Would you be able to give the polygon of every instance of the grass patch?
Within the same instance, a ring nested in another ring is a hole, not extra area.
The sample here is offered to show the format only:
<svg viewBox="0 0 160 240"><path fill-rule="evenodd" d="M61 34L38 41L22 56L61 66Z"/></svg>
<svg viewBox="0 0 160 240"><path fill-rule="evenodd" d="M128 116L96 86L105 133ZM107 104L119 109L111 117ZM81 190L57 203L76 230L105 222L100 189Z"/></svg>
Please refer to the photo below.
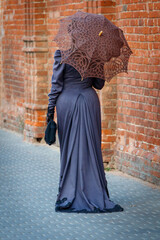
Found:
<svg viewBox="0 0 160 240"><path fill-rule="evenodd" d="M106 169L105 167L105 171L111 171L111 168L107 167Z"/></svg>

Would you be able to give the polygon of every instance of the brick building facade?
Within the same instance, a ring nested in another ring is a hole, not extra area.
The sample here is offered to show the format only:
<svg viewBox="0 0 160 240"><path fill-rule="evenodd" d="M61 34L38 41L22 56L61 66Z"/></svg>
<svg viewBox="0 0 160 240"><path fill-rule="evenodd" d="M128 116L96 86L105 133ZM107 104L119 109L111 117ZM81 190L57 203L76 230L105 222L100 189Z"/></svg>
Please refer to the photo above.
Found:
<svg viewBox="0 0 160 240"><path fill-rule="evenodd" d="M124 73L119 74L106 84L102 91L97 91L101 102L102 118L102 146L104 165L117 168L122 171L155 184L159 184L160 172L160 49L160 2L155 0L148 1L142 0L104 0L102 1L92 0L9 0L0 0L0 23L1 27L0 36L0 104L1 111L0 118L0 126L9 129L20 132L24 135L24 139L31 141L42 141L46 125L45 121L48 103L48 94L50 90L54 52L57 48L56 44L52 41L57 31L59 18L73 14L77 10L81 10L87 12L103 14L116 25L123 29L125 36L133 52L130 58L128 68L128 74Z"/></svg>

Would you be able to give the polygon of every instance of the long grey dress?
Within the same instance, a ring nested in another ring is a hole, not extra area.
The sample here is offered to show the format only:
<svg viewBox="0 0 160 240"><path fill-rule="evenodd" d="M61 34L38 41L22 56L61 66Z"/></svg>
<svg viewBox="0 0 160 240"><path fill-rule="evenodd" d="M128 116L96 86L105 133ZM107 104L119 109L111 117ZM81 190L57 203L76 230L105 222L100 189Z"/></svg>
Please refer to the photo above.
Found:
<svg viewBox="0 0 160 240"><path fill-rule="evenodd" d="M101 119L100 104L98 96L94 88L98 89L102 89L105 81L101 79L93 78L88 78L81 81L81 77L78 71L68 64L61 63L61 54L60 50L56 50L54 58L51 92L48 94L49 98L49 109L52 110L56 105L57 116L58 134L60 146L60 167L59 190L55 205L55 211L76 212L83 212L87 213L100 212L115 212L125 210L119 205L110 200L103 164L101 148Z"/></svg>

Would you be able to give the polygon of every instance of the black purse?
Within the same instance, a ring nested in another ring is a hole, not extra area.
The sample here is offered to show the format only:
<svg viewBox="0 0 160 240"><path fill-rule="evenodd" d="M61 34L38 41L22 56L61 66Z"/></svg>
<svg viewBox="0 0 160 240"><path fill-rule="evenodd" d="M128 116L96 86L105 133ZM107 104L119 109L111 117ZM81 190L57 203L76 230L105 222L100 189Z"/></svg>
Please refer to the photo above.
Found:
<svg viewBox="0 0 160 240"><path fill-rule="evenodd" d="M48 124L45 131L45 135L44 139L47 144L50 145L54 144L56 140L56 134L57 124L51 119L48 123Z"/></svg>

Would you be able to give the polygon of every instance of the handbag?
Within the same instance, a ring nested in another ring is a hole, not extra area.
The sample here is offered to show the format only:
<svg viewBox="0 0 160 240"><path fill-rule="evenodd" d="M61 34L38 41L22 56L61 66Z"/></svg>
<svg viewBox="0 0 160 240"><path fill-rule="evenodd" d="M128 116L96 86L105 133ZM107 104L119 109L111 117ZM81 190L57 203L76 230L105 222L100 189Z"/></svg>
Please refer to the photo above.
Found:
<svg viewBox="0 0 160 240"><path fill-rule="evenodd" d="M57 125L51 118L47 125L45 132L45 135L44 139L47 144L50 145L54 144L56 140L56 133Z"/></svg>

